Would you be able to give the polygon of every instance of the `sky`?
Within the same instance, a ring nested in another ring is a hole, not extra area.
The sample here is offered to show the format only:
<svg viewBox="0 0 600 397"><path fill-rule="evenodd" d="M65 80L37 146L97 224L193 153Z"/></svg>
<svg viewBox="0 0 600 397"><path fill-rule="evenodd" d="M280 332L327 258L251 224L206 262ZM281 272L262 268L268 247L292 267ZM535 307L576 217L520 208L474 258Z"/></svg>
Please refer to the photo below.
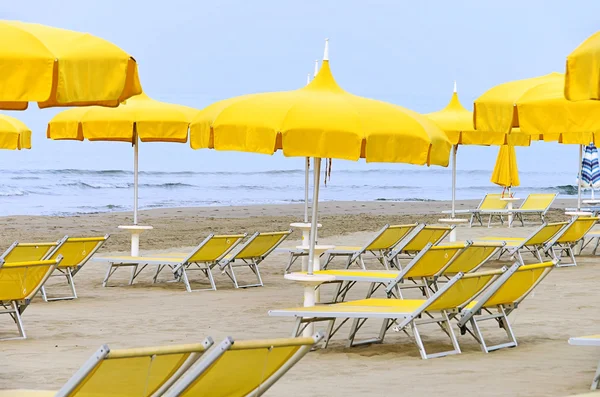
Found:
<svg viewBox="0 0 600 397"><path fill-rule="evenodd" d="M344 89L355 94L390 102L424 113L442 109L450 99L455 79L462 104L470 110L477 97L495 84L564 70L566 56L582 41L598 30L599 1L506 0L499 2L472 0L439 1L361 0L222 0L218 1L152 0L31 0L1 3L0 18L34 22L91 33L113 42L132 54L138 60L142 84L146 93L155 99L202 108L217 100L249 93L295 89L305 85L307 73L312 72L315 60L322 57L325 37L330 39L330 62L335 78ZM33 104L28 111L11 114L27 123L33 131L33 150L0 153L0 169L74 168L97 169L132 169L132 150L129 144L115 143L50 141L45 138L46 123L60 110L50 109L40 110ZM206 150L194 151L184 144L149 143L140 145L140 169L171 171L301 169L302 159ZM519 168L524 171L577 169L577 147L554 143L541 143L517 150ZM493 147L460 147L458 161L459 169L492 169L498 149ZM336 161L333 166L346 169L372 168L409 168L413 166Z"/></svg>

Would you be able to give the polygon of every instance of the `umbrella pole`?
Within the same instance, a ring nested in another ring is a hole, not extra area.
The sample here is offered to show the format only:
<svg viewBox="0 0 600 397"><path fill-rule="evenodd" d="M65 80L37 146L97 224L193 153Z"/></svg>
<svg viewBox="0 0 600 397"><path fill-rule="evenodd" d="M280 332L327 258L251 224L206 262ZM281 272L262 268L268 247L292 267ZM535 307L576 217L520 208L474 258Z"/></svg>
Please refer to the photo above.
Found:
<svg viewBox="0 0 600 397"><path fill-rule="evenodd" d="M318 197L320 181L321 158L314 157L314 178L313 193L312 208L311 225L310 236L309 249L308 272L309 276L313 275L313 268L314 262L316 238L318 219Z"/></svg>
<svg viewBox="0 0 600 397"><path fill-rule="evenodd" d="M308 224L309 218L309 214L308 210L309 206L309 168L310 158L306 156L305 163L305 184L304 211L304 222Z"/></svg>
<svg viewBox="0 0 600 397"><path fill-rule="evenodd" d="M456 161L457 149L457 145L453 145L452 154L452 193L451 214L451 218L454 219L455 217L455 206L456 184Z"/></svg>
<svg viewBox="0 0 600 397"><path fill-rule="evenodd" d="M581 209L581 187L582 167L583 145L579 145L579 164L578 185L578 192L577 209L578 213Z"/></svg>
<svg viewBox="0 0 600 397"><path fill-rule="evenodd" d="M139 149L138 145L137 136L133 145L134 149L134 195L133 218L133 224L136 225L138 224L138 167L139 155L138 151Z"/></svg>

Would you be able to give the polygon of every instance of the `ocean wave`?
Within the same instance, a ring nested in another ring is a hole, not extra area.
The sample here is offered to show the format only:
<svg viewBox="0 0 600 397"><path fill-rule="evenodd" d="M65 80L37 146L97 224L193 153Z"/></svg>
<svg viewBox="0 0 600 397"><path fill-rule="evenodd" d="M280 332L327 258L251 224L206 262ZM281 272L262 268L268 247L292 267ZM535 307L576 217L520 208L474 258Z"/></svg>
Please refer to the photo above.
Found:
<svg viewBox="0 0 600 397"><path fill-rule="evenodd" d="M126 189L133 188L134 184L132 182L116 183L83 182L79 180L78 182L74 182L59 184L59 186L82 188L83 189ZM165 183L153 183L139 184L139 188L156 188L173 189L183 187L198 187L195 185L180 183L167 182Z"/></svg>
<svg viewBox="0 0 600 397"><path fill-rule="evenodd" d="M19 196L23 196L28 195L28 192L24 190L13 188L6 188L4 189L0 188L0 196L4 197Z"/></svg>

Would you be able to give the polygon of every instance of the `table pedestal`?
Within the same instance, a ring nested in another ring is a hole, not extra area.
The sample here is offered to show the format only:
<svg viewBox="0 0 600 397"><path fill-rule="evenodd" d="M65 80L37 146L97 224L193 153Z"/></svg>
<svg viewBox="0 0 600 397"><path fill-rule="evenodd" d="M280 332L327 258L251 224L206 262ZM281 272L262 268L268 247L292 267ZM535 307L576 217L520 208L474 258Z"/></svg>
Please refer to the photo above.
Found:
<svg viewBox="0 0 600 397"><path fill-rule="evenodd" d="M293 228L301 230L302 234L301 246L299 247L302 249L308 250L309 247L311 223L296 222L289 225ZM302 260L301 265L302 263L302 271L304 272L308 271L308 256L304 256L300 259ZM319 228L323 225L317 223L317 228Z"/></svg>
<svg viewBox="0 0 600 397"><path fill-rule="evenodd" d="M122 225L117 228L124 230L128 230L131 234L131 256L135 257L139 256L139 240L140 234L145 231L153 229L153 227L148 225ZM137 271L137 266L133 266L131 271L130 284L131 285L135 276L135 272Z"/></svg>
<svg viewBox="0 0 600 397"><path fill-rule="evenodd" d="M508 227L510 228L512 227L513 219L513 212L512 214L513 206L513 202L520 200L520 198L510 197L504 197L500 199L500 200L509 202L508 203L507 207L508 213Z"/></svg>
<svg viewBox="0 0 600 397"><path fill-rule="evenodd" d="M289 273L284 276L285 279L298 282L304 286L304 307L312 307L318 302L316 298L316 288L321 284L325 282L330 282L335 280L336 277L324 275L308 275L304 273ZM314 335L314 323L309 323L303 332L303 336L308 337Z"/></svg>

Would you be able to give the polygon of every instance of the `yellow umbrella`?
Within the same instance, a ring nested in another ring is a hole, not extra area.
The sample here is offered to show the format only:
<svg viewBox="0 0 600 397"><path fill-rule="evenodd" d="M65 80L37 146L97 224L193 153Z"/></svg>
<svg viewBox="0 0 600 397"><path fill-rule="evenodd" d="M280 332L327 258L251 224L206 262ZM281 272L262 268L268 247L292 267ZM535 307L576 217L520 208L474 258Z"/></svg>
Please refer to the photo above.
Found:
<svg viewBox="0 0 600 397"><path fill-rule="evenodd" d="M70 109L59 113L49 122L47 130L47 137L54 140L77 140L129 142L134 146L134 226L138 223L138 139L144 142L176 142L183 143L187 142L189 124L193 117L199 111L189 107L156 101L143 94L131 98L117 108L110 108L95 106Z"/></svg>
<svg viewBox="0 0 600 397"><path fill-rule="evenodd" d="M529 146L530 142L530 135L522 134L519 129L507 133L488 131L476 131L473 125L473 113L464 108L459 100L455 82L454 91L451 100L445 108L439 111L426 114L426 116L435 122L447 135L450 141L453 145L452 158L452 195L451 218L455 217L456 168L456 155L459 144L466 145L502 145L509 144L523 146Z"/></svg>
<svg viewBox="0 0 600 397"><path fill-rule="evenodd" d="M55 106L85 106L90 105L117 106L121 101L142 92L137 70L137 63L131 56L112 43L86 33L81 33L37 24L14 21L0 21L0 108L7 110L25 110L29 102L37 102L40 108Z"/></svg>
<svg viewBox="0 0 600 397"><path fill-rule="evenodd" d="M511 145L501 145L499 150L498 155L491 179L491 182L503 187L508 188L509 196L511 187L519 186L520 182L519 179L515 148Z"/></svg>
<svg viewBox="0 0 600 397"><path fill-rule="evenodd" d="M24 123L17 119L8 115L0 114L0 149L16 150L27 149L31 149L31 131Z"/></svg>
<svg viewBox="0 0 600 397"><path fill-rule="evenodd" d="M397 162L415 164L433 164L447 166L451 145L444 133L425 117L396 105L352 95L344 90L336 83L329 66L328 48L326 44L322 67L315 79L305 87L292 91L246 95L214 103L199 113L190 126L190 142L193 149L209 148L271 154L280 148L285 156L314 157L314 187L308 264L313 263L317 223L318 199L321 158L332 158L350 160L365 158L367 162ZM309 266L309 277L313 269Z"/></svg>
<svg viewBox="0 0 600 397"><path fill-rule="evenodd" d="M564 84L564 96L569 100L577 101L582 100L600 100L600 32L596 32L581 44L567 57L566 68L566 72Z"/></svg>

